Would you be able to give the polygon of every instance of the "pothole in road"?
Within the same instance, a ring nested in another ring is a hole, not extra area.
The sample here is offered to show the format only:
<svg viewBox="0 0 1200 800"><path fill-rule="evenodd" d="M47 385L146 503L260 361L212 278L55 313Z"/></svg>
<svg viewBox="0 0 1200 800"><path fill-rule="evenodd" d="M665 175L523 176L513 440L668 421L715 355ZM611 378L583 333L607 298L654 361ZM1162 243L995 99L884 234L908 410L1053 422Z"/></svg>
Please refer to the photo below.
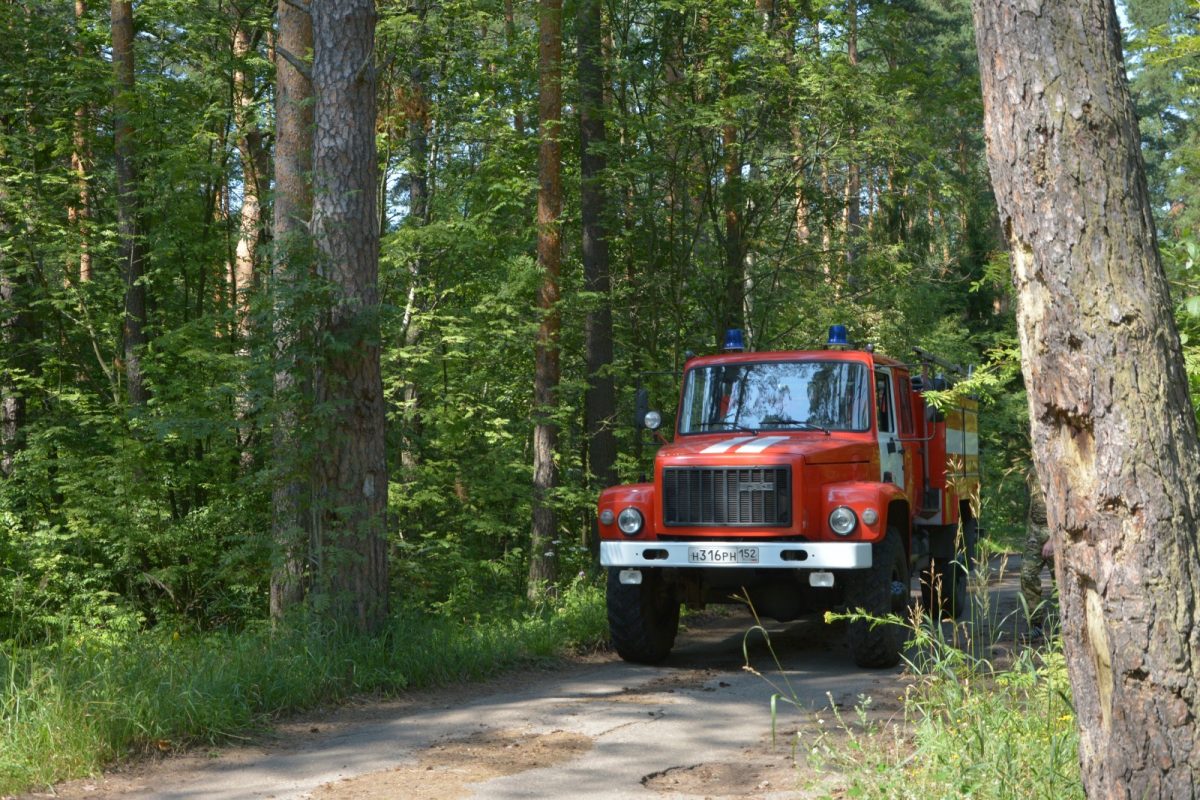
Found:
<svg viewBox="0 0 1200 800"><path fill-rule="evenodd" d="M790 761L785 760L777 763L739 763L717 762L675 767L645 776L641 782L644 787L656 792L711 797L736 797L743 798L788 791L796 786L796 774Z"/></svg>
<svg viewBox="0 0 1200 800"><path fill-rule="evenodd" d="M382 800L403 797L407 800L450 800L472 796L471 784L550 766L577 758L593 747L591 737L559 730L542 734L509 730L480 732L464 738L441 742L420 753L417 764L357 776L325 784L309 795L314 800Z"/></svg>

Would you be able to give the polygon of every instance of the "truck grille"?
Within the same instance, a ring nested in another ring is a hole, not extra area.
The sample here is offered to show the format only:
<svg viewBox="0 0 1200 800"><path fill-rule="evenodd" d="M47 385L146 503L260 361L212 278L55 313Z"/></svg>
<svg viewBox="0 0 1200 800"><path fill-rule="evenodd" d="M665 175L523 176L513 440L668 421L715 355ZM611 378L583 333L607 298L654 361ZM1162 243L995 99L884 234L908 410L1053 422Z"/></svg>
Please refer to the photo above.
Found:
<svg viewBox="0 0 1200 800"><path fill-rule="evenodd" d="M745 468L696 468L670 467L663 470L664 523L669 526L700 526L705 525L734 527L757 526L786 526L790 524L790 466Z"/></svg>

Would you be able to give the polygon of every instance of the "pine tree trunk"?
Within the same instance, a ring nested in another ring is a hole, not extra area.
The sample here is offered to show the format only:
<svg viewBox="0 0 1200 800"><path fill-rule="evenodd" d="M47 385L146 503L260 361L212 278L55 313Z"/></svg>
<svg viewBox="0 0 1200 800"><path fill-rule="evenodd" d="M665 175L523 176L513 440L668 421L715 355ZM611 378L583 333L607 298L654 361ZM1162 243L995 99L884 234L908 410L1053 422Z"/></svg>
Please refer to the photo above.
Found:
<svg viewBox="0 0 1200 800"><path fill-rule="evenodd" d="M373 62L376 15L373 0L317 0L312 3L314 120L312 229L317 251L318 272L328 285L330 297L319 335L325 340L315 381L315 397L321 422L314 474L320 576L318 585L334 622L365 632L378 632L387 618L388 602L386 527L388 476L385 455L385 416L380 358L381 353L378 285L379 217L377 212L376 75Z"/></svg>
<svg viewBox="0 0 1200 800"><path fill-rule="evenodd" d="M585 431L587 439L588 467L596 489L616 484L616 445L613 429L616 411L615 387L610 371L613 358L613 330L609 250L604 218L607 202L605 183L607 167L604 151L606 137L601 5L599 0L583 0L579 6L578 33L580 103L582 251L584 271L584 289L592 296L585 324L585 343L588 383L585 395ZM589 543L598 545L594 534Z"/></svg>
<svg viewBox="0 0 1200 800"><path fill-rule="evenodd" d="M125 281L125 301L123 327L123 348L129 399L135 407L143 406L148 397L140 359L142 349L146 343L146 288L143 282L143 256L138 225L139 204L136 195L135 145L133 129L130 120L135 82L133 43L134 34L131 0L112 0L111 8L112 61L115 79L113 116L119 250Z"/></svg>
<svg viewBox="0 0 1200 800"><path fill-rule="evenodd" d="M306 226L312 212L311 170L313 113L311 104L312 90L309 78L279 53L281 49L299 61L307 57L312 46L312 17L285 0L278 1L278 32L276 44L276 130L273 214L274 249L272 267L273 286L274 388L276 410L272 443L275 478L272 500L272 535L276 551L273 561L270 596L271 616L276 619L304 600L307 564L310 555L311 517L311 486L307 472L310 458L303 453L299 411L305 396L311 391L311 380L302 370L297 350L300 343L301 313L296 296L311 269L311 243Z"/></svg>
<svg viewBox="0 0 1200 800"><path fill-rule="evenodd" d="M1200 660L1196 644L1200 639L1200 448L1167 285L1159 259L1135 117L1125 81L1117 18L1111 0L1042 1L975 0L974 8L984 94L988 156L1004 229L1010 239L1024 375L1028 393L1036 464L1045 488L1062 609L1063 641L1078 720L1084 786L1091 798L1193 798L1200 783Z"/></svg>
<svg viewBox="0 0 1200 800"><path fill-rule="evenodd" d="M559 377L559 351L560 317L558 307L561 251L560 220L562 206L561 171L561 100L562 9L561 0L539 0L539 181L537 224L537 256L542 279L537 306L542 316L535 345L533 464L533 505L530 558L527 593L534 600L553 588L557 577L557 522L552 493L557 485L556 447L557 427L553 417L556 408Z"/></svg>

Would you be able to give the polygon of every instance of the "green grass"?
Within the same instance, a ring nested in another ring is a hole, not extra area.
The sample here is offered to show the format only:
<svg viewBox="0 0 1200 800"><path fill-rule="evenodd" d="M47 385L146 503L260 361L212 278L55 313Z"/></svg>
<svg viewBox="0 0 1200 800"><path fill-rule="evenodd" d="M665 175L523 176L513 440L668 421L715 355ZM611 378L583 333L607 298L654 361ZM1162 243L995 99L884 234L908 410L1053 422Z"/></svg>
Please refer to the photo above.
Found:
<svg viewBox="0 0 1200 800"><path fill-rule="evenodd" d="M383 635L373 638L323 635L301 625L274 629L265 626L231 634L180 635L155 631L115 642L96 637L77 637L33 650L0 644L0 796L94 773L120 758L143 751L219 742L262 728L275 716L342 700L356 694L387 694L454 681L484 678L513 667L561 655L570 648L598 644L606 635L603 592L583 585L572 588L553 607L504 619L462 622L415 614L397 614Z"/></svg>
<svg viewBox="0 0 1200 800"><path fill-rule="evenodd" d="M908 659L911 680L904 697L903 719L891 724L880 723L870 712L868 698L850 721L833 708L835 724L832 734L797 734L796 750L807 754L811 765L834 770L845 777L845 797L887 800L972 798L976 800L1069 800L1084 797L1079 771L1077 734L1061 641L1056 636L1040 644L1008 651L1002 664L974 654L993 652L995 642L970 641L968 625L949 626L919 618L907 624L911 640ZM1024 630L1010 619L991 620L986 630Z"/></svg>

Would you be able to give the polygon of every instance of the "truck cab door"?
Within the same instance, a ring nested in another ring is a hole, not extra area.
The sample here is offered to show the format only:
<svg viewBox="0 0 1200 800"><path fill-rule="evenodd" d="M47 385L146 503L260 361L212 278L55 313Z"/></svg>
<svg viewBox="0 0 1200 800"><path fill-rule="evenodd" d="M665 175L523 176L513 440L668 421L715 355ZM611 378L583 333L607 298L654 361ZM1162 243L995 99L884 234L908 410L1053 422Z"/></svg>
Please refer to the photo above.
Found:
<svg viewBox="0 0 1200 800"><path fill-rule="evenodd" d="M897 422L900 442L903 448L904 469L907 480L905 491L909 498L911 508L916 509L922 508L927 481L927 469L924 460L921 436L916 425L911 378L906 372L897 370L893 374L897 399Z"/></svg>
<svg viewBox="0 0 1200 800"><path fill-rule="evenodd" d="M875 368L875 417L879 446L882 481L891 483L906 490L905 457L905 450L898 435L897 420L897 409L892 371L886 368Z"/></svg>

